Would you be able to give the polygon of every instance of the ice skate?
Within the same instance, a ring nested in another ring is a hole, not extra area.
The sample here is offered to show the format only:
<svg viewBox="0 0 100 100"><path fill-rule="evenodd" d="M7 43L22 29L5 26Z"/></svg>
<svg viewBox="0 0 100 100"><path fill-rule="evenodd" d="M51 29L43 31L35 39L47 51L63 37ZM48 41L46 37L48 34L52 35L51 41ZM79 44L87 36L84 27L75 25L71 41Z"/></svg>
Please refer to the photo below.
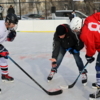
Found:
<svg viewBox="0 0 100 100"><path fill-rule="evenodd" d="M98 88L96 92L97 93L90 94L89 96L89 100L100 100L100 88Z"/></svg>
<svg viewBox="0 0 100 100"><path fill-rule="evenodd" d="M87 75L87 71L86 68L82 74L82 84L85 86L87 83L87 77L88 79Z"/></svg>
<svg viewBox="0 0 100 100"><path fill-rule="evenodd" d="M97 89L97 83L95 82L96 83L92 83L92 88Z"/></svg>
<svg viewBox="0 0 100 100"><path fill-rule="evenodd" d="M2 82L13 82L14 80L15 79L7 74L2 74L2 77L1 75Z"/></svg>
<svg viewBox="0 0 100 100"><path fill-rule="evenodd" d="M51 70L51 71L48 77L47 78L48 82L50 82L51 81L53 77L56 72L56 70L55 69Z"/></svg>
<svg viewBox="0 0 100 100"><path fill-rule="evenodd" d="M1 93L1 88L0 90L0 95Z"/></svg>

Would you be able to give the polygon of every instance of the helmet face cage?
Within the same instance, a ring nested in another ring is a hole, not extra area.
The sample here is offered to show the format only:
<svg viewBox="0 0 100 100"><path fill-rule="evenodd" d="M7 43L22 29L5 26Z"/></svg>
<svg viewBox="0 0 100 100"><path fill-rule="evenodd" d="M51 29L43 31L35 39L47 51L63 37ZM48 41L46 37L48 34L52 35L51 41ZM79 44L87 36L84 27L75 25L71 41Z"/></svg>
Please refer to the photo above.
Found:
<svg viewBox="0 0 100 100"><path fill-rule="evenodd" d="M12 28L8 28L11 30L17 30L18 26L17 24Z"/></svg>

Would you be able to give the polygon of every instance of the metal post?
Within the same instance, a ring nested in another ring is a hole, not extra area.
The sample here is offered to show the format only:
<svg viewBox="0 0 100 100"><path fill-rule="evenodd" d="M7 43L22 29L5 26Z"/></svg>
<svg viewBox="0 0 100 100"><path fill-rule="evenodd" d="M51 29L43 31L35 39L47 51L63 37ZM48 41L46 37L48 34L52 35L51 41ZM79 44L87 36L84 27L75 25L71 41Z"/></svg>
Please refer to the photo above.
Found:
<svg viewBox="0 0 100 100"><path fill-rule="evenodd" d="M19 6L20 18L21 20L21 5L20 0L19 1Z"/></svg>
<svg viewBox="0 0 100 100"><path fill-rule="evenodd" d="M75 10L74 6L75 2L74 0L73 2L73 10Z"/></svg>
<svg viewBox="0 0 100 100"><path fill-rule="evenodd" d="M47 5L46 0L45 1L45 17L47 20Z"/></svg>

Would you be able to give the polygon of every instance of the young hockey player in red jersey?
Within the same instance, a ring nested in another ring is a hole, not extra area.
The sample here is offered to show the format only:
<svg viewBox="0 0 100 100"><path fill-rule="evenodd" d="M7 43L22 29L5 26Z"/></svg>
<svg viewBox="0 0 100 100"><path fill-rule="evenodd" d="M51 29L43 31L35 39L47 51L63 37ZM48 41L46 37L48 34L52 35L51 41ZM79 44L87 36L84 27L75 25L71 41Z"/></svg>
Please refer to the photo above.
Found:
<svg viewBox="0 0 100 100"><path fill-rule="evenodd" d="M2 81L13 81L14 79L14 78L8 75L8 68L7 59L7 55L9 54L8 50L1 44L5 41L13 41L16 35L16 31L14 29L15 25L18 24L18 19L16 15L14 14L8 14L6 17L5 21L0 21L0 66L2 73L1 77Z"/></svg>
<svg viewBox="0 0 100 100"><path fill-rule="evenodd" d="M100 12L93 14L85 19L83 26L82 27L82 23L80 23L81 25L80 30L76 28L75 29L75 24L72 23L71 28L74 32L80 32L80 39L84 42L86 49L86 54L85 56L88 63L92 63L95 59L93 56L96 52L96 51L98 52L96 62L95 68L96 70L96 75L97 83L96 81L97 88L97 92L89 95L90 99L94 100L92 99L96 98L100 98ZM73 22L77 19L73 18L72 21ZM79 19L80 21L80 18Z"/></svg>
<svg viewBox="0 0 100 100"><path fill-rule="evenodd" d="M61 63L63 59L63 58L67 51L71 53L72 54L74 58L79 71L80 72L83 70L84 66L83 62L80 56L80 52L79 52L84 46L83 42L78 38L78 35L74 34L70 28L68 24L61 24L63 25L58 25L56 29L56 32L55 32L53 40L54 40L53 43L53 47L52 58L50 59L52 63L52 67L49 75L47 78L48 81L51 81L55 73L57 73L57 70ZM87 70L85 69L82 74L82 84L85 85L86 85L87 81Z"/></svg>

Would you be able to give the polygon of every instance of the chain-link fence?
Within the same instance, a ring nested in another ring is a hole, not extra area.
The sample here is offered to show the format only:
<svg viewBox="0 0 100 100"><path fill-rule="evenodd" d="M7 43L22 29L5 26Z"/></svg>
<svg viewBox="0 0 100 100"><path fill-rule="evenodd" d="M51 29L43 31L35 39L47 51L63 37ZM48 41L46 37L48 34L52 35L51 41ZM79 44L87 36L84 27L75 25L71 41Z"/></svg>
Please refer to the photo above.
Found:
<svg viewBox="0 0 100 100"><path fill-rule="evenodd" d="M3 13L3 17L5 17L7 13L8 8L9 10L10 5L12 5L14 9L16 14L20 16L18 17L20 17L27 14L35 14L42 15L42 17L46 18L48 18L46 17L51 15L51 7L54 6L56 7L56 10L65 10L69 9L74 10L72 9L78 10L86 14L87 15L88 15L92 14L94 9L97 8L95 9L99 9L100 3L93 3L97 0L87 0L81 1L65 0L43 0L45 1L41 0L43 1L39 0L2 0L0 3L3 7L4 9Z"/></svg>

